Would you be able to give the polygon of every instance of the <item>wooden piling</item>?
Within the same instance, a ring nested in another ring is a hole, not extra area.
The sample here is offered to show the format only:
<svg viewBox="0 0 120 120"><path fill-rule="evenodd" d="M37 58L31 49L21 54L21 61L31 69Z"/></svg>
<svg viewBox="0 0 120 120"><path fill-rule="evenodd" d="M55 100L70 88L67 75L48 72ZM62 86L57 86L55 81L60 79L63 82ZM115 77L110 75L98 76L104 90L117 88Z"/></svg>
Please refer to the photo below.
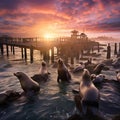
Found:
<svg viewBox="0 0 120 120"><path fill-rule="evenodd" d="M54 63L54 46L51 50L51 62Z"/></svg>
<svg viewBox="0 0 120 120"><path fill-rule="evenodd" d="M1 55L5 54L4 53L4 49L3 44L0 44L1 51Z"/></svg>
<svg viewBox="0 0 120 120"><path fill-rule="evenodd" d="M22 60L24 58L23 49L23 47L21 47L21 52Z"/></svg>
<svg viewBox="0 0 120 120"><path fill-rule="evenodd" d="M43 54L43 60L46 61L47 59L47 53L44 49Z"/></svg>
<svg viewBox="0 0 120 120"><path fill-rule="evenodd" d="M120 42L119 44L119 54L120 52Z"/></svg>
<svg viewBox="0 0 120 120"><path fill-rule="evenodd" d="M110 43L108 43L107 50L107 59L110 59L111 57L111 48Z"/></svg>
<svg viewBox="0 0 120 120"><path fill-rule="evenodd" d="M13 50L13 48L11 44L10 48L11 46L11 53Z"/></svg>
<svg viewBox="0 0 120 120"><path fill-rule="evenodd" d="M33 63L33 46L31 46L30 49L30 62Z"/></svg>
<svg viewBox="0 0 120 120"><path fill-rule="evenodd" d="M117 55L117 43L115 43L114 54L115 55Z"/></svg>
<svg viewBox="0 0 120 120"><path fill-rule="evenodd" d="M15 50L14 46L12 46L13 54L14 56L15 54Z"/></svg>
<svg viewBox="0 0 120 120"><path fill-rule="evenodd" d="M25 58L24 56L26 62L27 58L27 48L24 48L24 54Z"/></svg>
<svg viewBox="0 0 120 120"><path fill-rule="evenodd" d="M7 57L9 57L9 48L7 44L6 47Z"/></svg>
<svg viewBox="0 0 120 120"><path fill-rule="evenodd" d="M71 64L74 64L74 58L75 57L71 56Z"/></svg>
<svg viewBox="0 0 120 120"><path fill-rule="evenodd" d="M83 58L83 53L84 53L82 49L81 51L81 58Z"/></svg>

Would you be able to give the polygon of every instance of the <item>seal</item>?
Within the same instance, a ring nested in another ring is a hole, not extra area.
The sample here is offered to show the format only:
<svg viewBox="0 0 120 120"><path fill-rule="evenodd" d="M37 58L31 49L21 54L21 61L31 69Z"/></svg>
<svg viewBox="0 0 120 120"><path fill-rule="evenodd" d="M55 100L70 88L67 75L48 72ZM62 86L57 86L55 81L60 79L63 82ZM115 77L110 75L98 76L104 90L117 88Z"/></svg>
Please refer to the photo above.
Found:
<svg viewBox="0 0 120 120"><path fill-rule="evenodd" d="M17 72L13 74L19 79L21 86L25 93L33 92L34 93L38 92L40 89L40 85L29 77L24 73L22 72Z"/></svg>
<svg viewBox="0 0 120 120"><path fill-rule="evenodd" d="M48 74L47 65L45 61L42 61L41 66L39 70L39 74L43 75Z"/></svg>
<svg viewBox="0 0 120 120"><path fill-rule="evenodd" d="M117 73L116 77L119 82L120 82L120 71L116 71L116 75Z"/></svg>
<svg viewBox="0 0 120 120"><path fill-rule="evenodd" d="M91 77L89 71L86 69L84 69L84 70L81 81L80 86L80 95L82 99L81 100L82 112L85 116L89 111L93 114L94 114L98 113L99 103L100 98L100 94L98 90L94 85L91 80Z"/></svg>
<svg viewBox="0 0 120 120"><path fill-rule="evenodd" d="M84 70L85 66L82 62L77 66L77 67L73 69L73 73L83 72L82 71Z"/></svg>
<svg viewBox="0 0 120 120"><path fill-rule="evenodd" d="M21 97L21 94L20 93L13 90L9 90L7 91L6 91L2 93L0 93L0 105L3 105L11 102Z"/></svg>
<svg viewBox="0 0 120 120"><path fill-rule="evenodd" d="M112 64L114 68L119 68L120 66L120 57L119 57L115 59Z"/></svg>
<svg viewBox="0 0 120 120"><path fill-rule="evenodd" d="M57 82L61 82L59 80L63 81L64 82L70 82L71 80L71 76L66 66L61 58L58 60L58 68L57 69L58 73Z"/></svg>
<svg viewBox="0 0 120 120"><path fill-rule="evenodd" d="M97 75L93 74L91 74L91 79L94 84L103 82L105 78L105 75L101 74Z"/></svg>
<svg viewBox="0 0 120 120"><path fill-rule="evenodd" d="M41 64L41 66L39 70L39 73L34 75L34 76L31 77L33 80L39 83L42 82L46 82L48 80L49 76L50 73L49 73L47 69L47 65L45 61L44 60Z"/></svg>
<svg viewBox="0 0 120 120"><path fill-rule="evenodd" d="M105 68L105 64L101 63L99 64L94 68L93 73L97 75L101 73L101 71Z"/></svg>

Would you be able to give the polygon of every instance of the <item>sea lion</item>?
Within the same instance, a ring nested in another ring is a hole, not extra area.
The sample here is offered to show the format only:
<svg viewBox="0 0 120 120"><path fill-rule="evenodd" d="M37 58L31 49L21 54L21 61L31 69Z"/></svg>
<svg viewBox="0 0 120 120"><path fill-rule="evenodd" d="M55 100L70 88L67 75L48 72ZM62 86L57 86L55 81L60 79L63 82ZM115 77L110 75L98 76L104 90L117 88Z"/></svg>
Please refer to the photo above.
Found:
<svg viewBox="0 0 120 120"><path fill-rule="evenodd" d="M57 68L58 72L57 82L61 82L59 80L66 82L70 82L71 78L71 76L66 66L61 58L58 60L58 70Z"/></svg>
<svg viewBox="0 0 120 120"><path fill-rule="evenodd" d="M41 66L39 70L39 74L43 75L48 74L47 65L45 61L42 61Z"/></svg>
<svg viewBox="0 0 120 120"><path fill-rule="evenodd" d="M42 82L46 82L48 80L49 76L50 73L49 73L47 69L47 65L45 61L44 60L41 64L41 66L38 74L33 75L35 76L30 77L35 81L39 83Z"/></svg>
<svg viewBox="0 0 120 120"><path fill-rule="evenodd" d="M117 73L116 77L119 82L120 82L120 71L116 71L116 75Z"/></svg>
<svg viewBox="0 0 120 120"><path fill-rule="evenodd" d="M83 72L82 71L84 70L85 66L82 62L77 66L77 67L73 69L73 73Z"/></svg>
<svg viewBox="0 0 120 120"><path fill-rule="evenodd" d="M99 64L94 68L93 73L97 75L101 73L101 71L105 68L105 64L101 63Z"/></svg>
<svg viewBox="0 0 120 120"><path fill-rule="evenodd" d="M17 72L13 74L19 79L21 86L25 93L34 92L35 93L39 91L40 89L40 85L29 77L24 73L22 72Z"/></svg>
<svg viewBox="0 0 120 120"><path fill-rule="evenodd" d="M82 112L85 116L89 111L93 114L96 114L96 111L98 114L99 102L100 98L100 94L98 90L94 85L91 80L90 74L88 70L86 69L84 69L84 70L81 81L80 86L80 95L82 99L81 100Z"/></svg>
<svg viewBox="0 0 120 120"><path fill-rule="evenodd" d="M91 74L91 79L94 84L103 82L105 78L105 75L101 74L97 75L93 74Z"/></svg>
<svg viewBox="0 0 120 120"><path fill-rule="evenodd" d="M2 93L0 93L0 105L3 105L13 101L21 97L21 94L20 93L13 90L9 90L7 91L6 91Z"/></svg>
<svg viewBox="0 0 120 120"><path fill-rule="evenodd" d="M119 57L115 59L112 64L114 68L119 68L120 66L120 57Z"/></svg>

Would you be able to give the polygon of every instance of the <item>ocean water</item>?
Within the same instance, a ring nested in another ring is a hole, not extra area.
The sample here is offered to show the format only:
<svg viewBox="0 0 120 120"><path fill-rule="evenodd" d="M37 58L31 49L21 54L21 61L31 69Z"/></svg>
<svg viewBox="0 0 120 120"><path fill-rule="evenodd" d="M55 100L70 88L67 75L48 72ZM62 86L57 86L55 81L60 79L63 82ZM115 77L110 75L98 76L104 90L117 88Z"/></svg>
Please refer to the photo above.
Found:
<svg viewBox="0 0 120 120"><path fill-rule="evenodd" d="M50 75L50 79L48 82L39 84L41 88L38 95L34 96L30 99L25 99L25 98L18 100L15 101L4 107L0 107L0 120L65 120L69 117L75 113L75 108L74 95L72 92L73 89L78 89L80 84L76 84L76 81L80 81L80 74L72 74L72 77L73 83L67 84L58 84L57 81L57 69L52 67L52 63L48 63L48 70L51 74ZM20 83L17 78L13 75L14 72L19 71L25 72L30 77L38 73L41 61L40 52L38 51L33 52L35 53L34 63L30 64L30 61L26 62L25 61L21 59L20 50L19 48L15 48L17 52L16 51L16 56L11 54L9 58L6 57L6 55L2 56L0 56L0 92L3 92L7 90L14 90L20 92L24 91L21 88ZM106 118L110 120L114 115L119 114L120 114L120 83L113 81L112 80L112 79L116 80L116 75L115 71L117 71L113 68L111 66L109 71L102 71L103 74L105 74L106 78L110 80L110 82L103 83L101 88L99 88L101 97L100 98L100 111L103 115ZM105 59L106 55L106 53L101 51L102 55L94 60L94 62L99 62L104 59ZM29 52L28 54L28 59L29 57Z"/></svg>

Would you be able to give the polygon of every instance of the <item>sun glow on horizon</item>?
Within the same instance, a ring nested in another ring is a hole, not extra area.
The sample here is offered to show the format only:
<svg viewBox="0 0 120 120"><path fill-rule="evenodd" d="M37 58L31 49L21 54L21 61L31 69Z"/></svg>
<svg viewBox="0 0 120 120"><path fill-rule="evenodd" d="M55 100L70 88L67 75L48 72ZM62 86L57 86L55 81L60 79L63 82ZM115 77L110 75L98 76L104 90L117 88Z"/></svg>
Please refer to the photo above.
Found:
<svg viewBox="0 0 120 120"><path fill-rule="evenodd" d="M43 37L48 40L50 39L54 39L55 37L55 35L50 33L45 33Z"/></svg>

